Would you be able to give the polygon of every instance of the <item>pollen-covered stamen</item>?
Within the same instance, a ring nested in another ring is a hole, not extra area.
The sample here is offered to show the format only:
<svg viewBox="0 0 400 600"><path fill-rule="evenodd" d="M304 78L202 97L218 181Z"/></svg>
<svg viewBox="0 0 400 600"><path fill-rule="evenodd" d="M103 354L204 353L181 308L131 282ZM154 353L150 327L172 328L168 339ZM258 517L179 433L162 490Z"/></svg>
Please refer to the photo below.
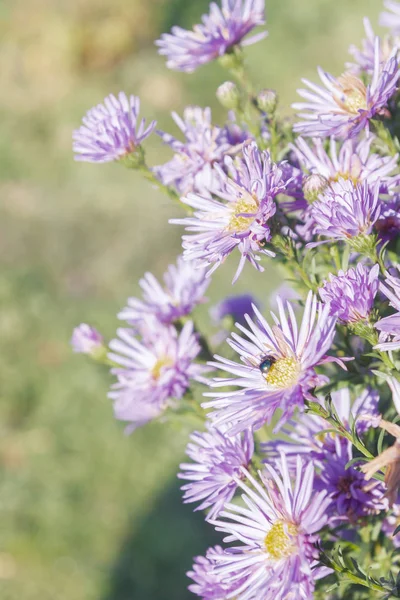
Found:
<svg viewBox="0 0 400 600"><path fill-rule="evenodd" d="M278 560L290 556L296 549L296 545L298 530L296 526L292 523L286 523L282 521L277 521L271 528L267 534L264 541L265 550L272 559Z"/></svg>
<svg viewBox="0 0 400 600"><path fill-rule="evenodd" d="M363 82L358 78L350 73L345 73L337 79L337 94L334 94L334 98L338 106L347 112L357 115L359 110L367 110L367 104L366 100L367 94L367 89Z"/></svg>
<svg viewBox="0 0 400 600"><path fill-rule="evenodd" d="M160 378L163 368L166 367L172 366L174 363L171 357L165 356L158 359L153 366L151 370L151 374L154 380L155 379L156 380Z"/></svg>
<svg viewBox="0 0 400 600"><path fill-rule="evenodd" d="M327 432L322 432L314 436L316 441L321 442L319 443L324 444L329 440L335 440L335 439L337 436L338 435L334 432L325 433Z"/></svg>
<svg viewBox="0 0 400 600"><path fill-rule="evenodd" d="M277 388L288 388L293 386L298 380L300 369L300 365L298 361L295 357L284 357L276 360L271 366L268 372L263 375L268 384Z"/></svg>
<svg viewBox="0 0 400 600"><path fill-rule="evenodd" d="M258 203L257 199L249 194L246 194L232 205L232 213L227 228L228 231L234 233L240 233L246 231L254 220L254 216L258 210ZM246 215L253 215L251 216L244 216Z"/></svg>
<svg viewBox="0 0 400 600"><path fill-rule="evenodd" d="M329 178L330 183L334 182L335 183L339 182L341 180L350 181L354 183L355 186L359 181L357 177L353 177L350 173L343 173L339 172Z"/></svg>
<svg viewBox="0 0 400 600"><path fill-rule="evenodd" d="M352 158L349 171L345 172L338 172L333 176L329 177L329 182L337 182L341 180L350 181L355 185L361 182L360 178L363 168L361 161L355 154Z"/></svg>

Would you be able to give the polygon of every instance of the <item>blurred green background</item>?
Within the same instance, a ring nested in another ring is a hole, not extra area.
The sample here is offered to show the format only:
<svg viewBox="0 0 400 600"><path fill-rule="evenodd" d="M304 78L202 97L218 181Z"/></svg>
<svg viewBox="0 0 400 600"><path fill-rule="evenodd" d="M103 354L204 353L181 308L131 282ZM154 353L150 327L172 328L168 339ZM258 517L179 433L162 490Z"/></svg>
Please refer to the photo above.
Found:
<svg viewBox="0 0 400 600"><path fill-rule="evenodd" d="M172 129L169 112L193 103L215 107L215 121L223 117L214 100L215 87L227 77L218 65L209 65L190 76L168 72L152 41L174 24L190 27L208 7L206 0L1 0L0 5L1 50L0 57L0 170L1 184L0 251L0 413L0 598L6 600L188 600L186 573L194 554L203 552L216 538L189 506L182 508L176 472L189 432L155 424L126 437L122 425L114 420L106 394L110 378L99 368L71 352L68 343L73 326L83 321L93 324L111 338L117 325L115 314L138 289L137 280L148 269L160 275L180 250L180 230L166 223L178 210L132 173L115 164L103 166L73 163L70 134L88 108L102 100L108 93L122 90L141 96L144 116L158 119L162 128ZM317 63L339 75L347 58L347 47L362 38L362 15L369 14L374 25L382 4L373 0L269 0L268 11L269 39L247 50L249 68L258 86L277 88L283 104L290 105L302 75L314 78ZM255 291L265 306L277 276L264 278L247 268L234 291ZM209 291L211 301L219 299L230 286L233 264L221 268ZM149 161L158 165L170 156L156 138L150 142ZM206 306L199 320L208 327Z"/></svg>

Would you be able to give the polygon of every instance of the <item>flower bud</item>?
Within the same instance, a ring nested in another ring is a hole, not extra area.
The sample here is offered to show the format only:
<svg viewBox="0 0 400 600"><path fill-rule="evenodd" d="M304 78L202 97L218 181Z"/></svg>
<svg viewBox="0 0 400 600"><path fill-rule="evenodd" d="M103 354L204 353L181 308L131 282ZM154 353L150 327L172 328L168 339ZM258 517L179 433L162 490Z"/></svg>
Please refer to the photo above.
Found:
<svg viewBox="0 0 400 600"><path fill-rule="evenodd" d="M226 81L217 88L216 94L217 98L223 107L229 110L236 109L239 107L240 99L240 94L238 88L235 83L230 81Z"/></svg>
<svg viewBox="0 0 400 600"><path fill-rule="evenodd" d="M329 185L328 180L324 177L318 174L311 174L304 179L303 186L303 192L304 196L308 203L312 204L327 187Z"/></svg>
<svg viewBox="0 0 400 600"><path fill-rule="evenodd" d="M358 236L350 237L347 241L350 247L356 252L363 254L374 260L377 254L377 235L361 233Z"/></svg>
<svg viewBox="0 0 400 600"><path fill-rule="evenodd" d="M70 343L74 352L86 354L96 358L105 351L105 348L102 335L94 328L84 323L83 323L74 329Z"/></svg>
<svg viewBox="0 0 400 600"><path fill-rule="evenodd" d="M268 114L273 114L277 107L278 101L278 97L276 91L271 89L262 89L258 94L256 98L256 102L259 109L264 112Z"/></svg>

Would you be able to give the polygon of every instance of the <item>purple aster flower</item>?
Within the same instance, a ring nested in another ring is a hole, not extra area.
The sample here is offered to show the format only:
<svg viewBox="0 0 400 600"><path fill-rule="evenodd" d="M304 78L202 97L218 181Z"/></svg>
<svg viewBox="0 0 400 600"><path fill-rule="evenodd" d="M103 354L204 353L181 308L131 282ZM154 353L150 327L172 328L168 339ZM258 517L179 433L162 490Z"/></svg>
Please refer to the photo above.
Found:
<svg viewBox="0 0 400 600"><path fill-rule="evenodd" d="M381 213L379 218L376 222L374 227L378 234L379 239L384 243L390 241L398 239L400 232L400 196L396 195L393 199L381 203Z"/></svg>
<svg viewBox="0 0 400 600"><path fill-rule="evenodd" d="M190 585L188 589L193 593L205 600L226 600L227 595L240 585L241 581L235 583L234 587L227 579L223 583L221 578L215 571L218 557L224 554L223 550L219 545L208 549L205 557L199 556L194 558L193 570L187 573L187 576L191 578L195 583Z"/></svg>
<svg viewBox="0 0 400 600"><path fill-rule="evenodd" d="M324 141L318 138L313 139L313 147L309 146L303 138L298 138L296 145L291 146L303 168L324 178L328 183L337 182L341 179L350 181L355 185L366 181L370 186L374 186L378 181L381 193L386 193L398 185L399 175L391 175L397 167L398 156L390 157L384 157L371 152L371 145L374 140L374 135L360 141L346 140L339 148L336 139L330 138L329 153L325 150Z"/></svg>
<svg viewBox="0 0 400 600"><path fill-rule="evenodd" d="M266 32L251 37L244 41L244 37L257 26L265 24L265 0L222 0L221 8L215 3L211 2L209 14L202 17L202 23L194 26L192 31L186 30L180 27L173 27L170 34L163 34L156 44L159 48L159 53L167 57L167 68L191 73L200 66L222 56L238 44L243 46L252 44L267 36Z"/></svg>
<svg viewBox="0 0 400 600"><path fill-rule="evenodd" d="M392 33L396 35L400 34L400 3L392 0L385 0L384 5L386 9L391 12L385 12L381 13L379 22L381 26L390 28Z"/></svg>
<svg viewBox="0 0 400 600"><path fill-rule="evenodd" d="M329 304L331 313L337 316L340 321L344 323L353 323L362 320L368 320L374 304L374 300L379 286L379 265L377 264L371 269L364 267L360 262L355 269L352 268L345 272L340 270L337 276L329 274L329 281L325 281L323 285L319 290L319 294L323 302Z"/></svg>
<svg viewBox="0 0 400 600"><path fill-rule="evenodd" d="M79 353L87 354L92 356L102 352L104 348L104 343L103 336L94 328L87 324L83 323L74 328L70 343L74 352Z"/></svg>
<svg viewBox="0 0 400 600"><path fill-rule="evenodd" d="M186 454L192 459L193 463L184 463L180 465L181 473L177 476L190 482L182 487L185 503L197 502L202 501L196 510L210 509L206 520L214 519L218 516L224 505L232 499L237 487L236 479L242 477L241 467L248 467L254 452L254 444L252 431L248 431L229 438L224 431L208 426L207 432L194 432L191 436L191 440L186 449Z"/></svg>
<svg viewBox="0 0 400 600"><path fill-rule="evenodd" d="M285 457L281 456L280 475L269 465L261 476L263 485L259 484L250 474L243 470L248 480L248 484L238 479L238 484L243 490L243 506L227 504L219 519L213 523L218 531L226 532L225 542L239 542L214 556L215 564L213 571L221 582L229 582L233 589L226 597L241 600L269 599L288 600L294 587L298 599L312 600L315 581L329 573L327 569L317 567L319 553L315 545L319 540L318 532L327 522L326 508L330 505L325 491L313 492L314 467L311 462L306 467L298 457L295 478L291 477Z"/></svg>
<svg viewBox="0 0 400 600"><path fill-rule="evenodd" d="M210 387L237 386L238 390L204 394L214 399L203 404L204 408L212 408L211 418L216 426L229 426L229 434L233 435L248 428L259 428L266 422L270 422L277 409L282 411L280 422L287 420L293 413L296 407L303 409L305 398L313 398L309 391L326 382L327 378L316 373L315 366L335 359L326 357L326 353L331 346L335 333L336 317L329 316L329 306L322 307L310 292L307 299L300 329L298 327L292 306L289 302L284 303L278 298L279 319L271 312L275 324L271 327L255 307L256 323L247 317L248 329L240 325L237 327L250 339L245 339L234 333L228 343L240 356L240 363L216 355L217 362L210 364L233 375L229 377L215 378L209 382Z"/></svg>
<svg viewBox="0 0 400 600"><path fill-rule="evenodd" d="M290 420L282 426L281 433L285 436L286 441L279 439L266 442L262 444L262 450L267 457L267 461L276 461L283 452L292 466L298 454L302 455L304 460L311 460L318 466L327 454L335 454L335 437L330 433L321 433L325 430L330 428L330 424L322 418L308 414L302 414L295 420ZM354 422L357 432L361 437L369 428L378 426L380 418L379 409L379 393L368 385L356 398L352 404L349 388L345 388L332 392L331 396L332 404L342 424L351 432ZM325 401L319 397L318 401L325 407Z"/></svg>
<svg viewBox="0 0 400 600"><path fill-rule="evenodd" d="M117 419L130 423L129 432L155 418L161 415L168 406L175 406L176 402L183 396L189 387L191 379L197 379L204 371L204 367L193 362L201 350L196 336L193 331L193 323L188 321L179 334L173 327L158 327L152 335L141 341L135 338L131 331L123 329L117 329L118 339L111 340L109 358L120 366L112 369L112 373L117 376L117 381L108 396L114 401L114 411Z"/></svg>
<svg viewBox="0 0 400 600"><path fill-rule="evenodd" d="M353 57L356 63L347 63L346 66L349 70L358 75L364 73L372 74L375 66L375 42L376 36L373 30L370 22L368 18L364 18L364 25L366 37L362 42L361 50L354 45L350 45L349 52ZM390 37L386 35L381 39L380 48L380 62L381 66L385 64L390 57L394 48L394 40Z"/></svg>
<svg viewBox="0 0 400 600"><path fill-rule="evenodd" d="M260 151L254 142L243 145L243 159L228 162L230 170L230 178L219 168L220 179L219 187L210 190L216 197L197 194L188 194L182 201L195 209L193 216L183 219L172 219L171 223L185 225L187 230L194 233L183 237L184 256L191 260L198 260L205 265L212 265L210 275L236 247L242 256L233 281L237 280L247 259L259 272L264 270L259 264L260 255L274 256L273 252L264 248L271 238L269 222L276 211L275 197L280 193L285 191L286 184L282 177L282 171L272 162L268 153Z"/></svg>
<svg viewBox="0 0 400 600"><path fill-rule="evenodd" d="M392 542L395 548L400 548L400 534L393 535L395 530L400 524L400 504L398 503L392 506L391 509L390 514L386 517L382 523L382 531ZM399 15L399 21L400 19L400 13Z"/></svg>
<svg viewBox="0 0 400 600"><path fill-rule="evenodd" d="M178 257L177 264L169 266L167 271L164 275L164 288L152 273L146 273L139 283L143 293L143 300L133 297L128 299L126 306L117 317L133 325L140 324L145 315L155 316L160 322L167 324L171 323L190 313L196 305L205 301L204 294L210 282L204 269L189 261L184 261L182 257Z"/></svg>
<svg viewBox="0 0 400 600"><path fill-rule="evenodd" d="M355 186L352 182L341 179L337 182L332 183L319 200L315 201L310 208L310 214L315 224L314 229L315 234L334 239L352 241L352 238L363 238L371 233L373 226L380 216L381 206L379 199L379 187L378 183L371 189L366 182Z"/></svg>
<svg viewBox="0 0 400 600"><path fill-rule="evenodd" d="M332 500L331 512L333 512L333 519L346 517L351 523L365 516L377 513L388 508L388 500L384 497L386 489L382 482L378 481L368 482L362 472L353 466L346 468L347 463L353 459L351 442L341 437L334 439L335 451L330 450L325 454L324 459L321 463L321 471L316 483L316 489L322 489L327 491Z"/></svg>
<svg viewBox="0 0 400 600"><path fill-rule="evenodd" d="M396 47L384 65L380 63L381 50L379 37L376 37L374 47L374 68L370 83L365 85L363 81L349 71L337 78L319 68L319 75L325 88L315 85L304 78L303 82L310 88L298 90L299 95L304 98L306 102L293 104L293 108L302 112L298 115L304 120L294 125L294 130L306 136L326 137L331 136L346 138L355 137L365 129L369 131L369 122L374 116L388 113L386 107L389 100L396 92L400 74Z"/></svg>
<svg viewBox="0 0 400 600"><path fill-rule="evenodd" d="M173 158L165 164L154 167L153 170L158 179L165 185L173 185L182 196L192 191L199 192L207 190L214 185L217 177L214 167L217 163L222 167L225 155L230 152L235 153L238 149L233 146L225 129L212 125L210 109L191 106L186 108L182 120L176 113L172 113L173 119L184 134L185 142L180 141L168 133L158 132L164 142L172 148L175 153Z"/></svg>
<svg viewBox="0 0 400 600"><path fill-rule="evenodd" d="M282 432L289 441L278 440L265 443L262 447L269 460L276 462L283 452L287 458L288 464L293 472L297 456L301 455L304 461L312 461L316 469L315 488L327 490L332 501L328 512L332 520L346 518L353 521L360 517L380 511L388 506L383 498L385 490L380 482L368 483L363 474L353 466L346 468L347 463L352 459L352 445L345 439L324 431L330 429L330 424L322 418L306 414L295 421L290 421L283 427ZM332 403L341 421L346 428L351 430L354 420L358 435L362 435L370 427L377 427L380 417L378 411L379 394L368 386L351 406L349 389L342 389L332 394Z"/></svg>
<svg viewBox="0 0 400 600"><path fill-rule="evenodd" d="M391 350L396 350L400 348L400 279L392 275L388 275L385 280L385 283L380 283L380 290L386 297L389 301L390 306L396 309L397 312L381 319L374 325L381 333L379 343L375 348L386 351ZM400 266L397 267L400 273Z"/></svg>
<svg viewBox="0 0 400 600"><path fill-rule="evenodd" d="M76 160L100 163L112 161L120 159L124 156L135 152L146 138L152 133L156 125L156 121L152 121L146 129L144 118L139 122L140 99L132 95L128 98L125 93L120 92L117 97L111 94L105 98L104 102L89 110L83 120L83 125L73 133L73 148Z"/></svg>

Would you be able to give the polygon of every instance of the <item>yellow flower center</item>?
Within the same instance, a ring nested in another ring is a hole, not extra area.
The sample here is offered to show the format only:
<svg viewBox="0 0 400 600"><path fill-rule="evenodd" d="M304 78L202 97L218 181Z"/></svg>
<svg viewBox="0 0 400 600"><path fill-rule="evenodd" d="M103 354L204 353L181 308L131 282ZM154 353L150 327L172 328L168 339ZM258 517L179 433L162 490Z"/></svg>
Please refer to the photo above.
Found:
<svg viewBox="0 0 400 600"><path fill-rule="evenodd" d="M340 97L335 96L334 98L339 107L348 112L356 115L360 109L367 110L366 98L367 92L365 85L361 80L350 73L345 73L337 79L337 87Z"/></svg>
<svg viewBox="0 0 400 600"><path fill-rule="evenodd" d="M264 541L265 550L272 559L278 560L290 556L294 551L296 547L294 538L298 535L298 528L292 523L285 523L282 521L277 521L271 528L267 534Z"/></svg>
<svg viewBox="0 0 400 600"><path fill-rule="evenodd" d="M366 101L365 97L362 93L357 90L353 90L346 95L345 105L349 112L357 114L360 109L366 110L367 106L366 105Z"/></svg>
<svg viewBox="0 0 400 600"><path fill-rule="evenodd" d="M351 166L351 171L346 173L340 172L337 173L333 176L329 178L329 183L336 183L342 180L349 181L356 185L361 181L360 179L361 169L355 164Z"/></svg>
<svg viewBox="0 0 400 600"><path fill-rule="evenodd" d="M248 213L253 214L257 212L258 208L258 201L254 197L248 194L234 203L231 216L227 228L228 232L239 233L246 231L254 220L254 216L242 216Z"/></svg>
<svg viewBox="0 0 400 600"><path fill-rule="evenodd" d="M328 437L334 440L337 436L338 435L334 432L332 432L326 433L322 432L316 435L315 434L315 439L320 442L320 443L325 444L326 440Z"/></svg>
<svg viewBox="0 0 400 600"><path fill-rule="evenodd" d="M165 356L158 359L153 366L151 370L151 374L153 378L157 380L158 379L160 378L162 369L165 367L171 366L173 364L173 360L169 357Z"/></svg>
<svg viewBox="0 0 400 600"><path fill-rule="evenodd" d="M268 384L277 388L288 388L293 386L297 382L300 371L300 366L296 358L292 357L287 357L278 359L272 364L268 372L264 374L264 376Z"/></svg>

